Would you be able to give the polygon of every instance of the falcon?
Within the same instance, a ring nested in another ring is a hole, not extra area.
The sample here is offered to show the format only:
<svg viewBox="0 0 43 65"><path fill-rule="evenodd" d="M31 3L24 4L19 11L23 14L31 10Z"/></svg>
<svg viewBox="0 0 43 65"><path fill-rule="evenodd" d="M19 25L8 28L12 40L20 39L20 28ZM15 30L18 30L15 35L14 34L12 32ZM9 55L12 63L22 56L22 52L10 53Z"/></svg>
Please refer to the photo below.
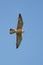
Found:
<svg viewBox="0 0 43 65"><path fill-rule="evenodd" d="M20 15L19 13L18 20L17 28L15 29L10 28L10 34L16 33L16 48L18 48L22 40L22 33L25 31L21 28L23 28L23 20L21 14Z"/></svg>

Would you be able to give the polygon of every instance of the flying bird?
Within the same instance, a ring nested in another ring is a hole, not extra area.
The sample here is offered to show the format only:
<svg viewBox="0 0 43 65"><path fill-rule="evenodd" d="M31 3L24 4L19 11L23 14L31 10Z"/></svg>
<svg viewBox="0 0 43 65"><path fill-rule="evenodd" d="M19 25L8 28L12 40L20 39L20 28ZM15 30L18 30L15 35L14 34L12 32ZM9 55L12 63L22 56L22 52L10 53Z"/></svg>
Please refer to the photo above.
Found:
<svg viewBox="0 0 43 65"><path fill-rule="evenodd" d="M17 28L15 29L10 28L10 34L16 33L16 48L18 48L22 40L22 33L25 31L21 28L23 28L23 20L21 14L20 15L19 13L18 20Z"/></svg>

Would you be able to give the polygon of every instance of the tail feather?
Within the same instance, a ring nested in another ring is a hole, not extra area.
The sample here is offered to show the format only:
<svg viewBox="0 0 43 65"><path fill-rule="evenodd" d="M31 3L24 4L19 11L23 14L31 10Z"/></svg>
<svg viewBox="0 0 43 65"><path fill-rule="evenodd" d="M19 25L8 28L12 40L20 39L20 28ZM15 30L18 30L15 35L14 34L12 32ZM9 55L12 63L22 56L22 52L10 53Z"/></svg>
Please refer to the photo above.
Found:
<svg viewBox="0 0 43 65"><path fill-rule="evenodd" d="M10 29L10 34L16 33L15 32L15 30L14 29Z"/></svg>

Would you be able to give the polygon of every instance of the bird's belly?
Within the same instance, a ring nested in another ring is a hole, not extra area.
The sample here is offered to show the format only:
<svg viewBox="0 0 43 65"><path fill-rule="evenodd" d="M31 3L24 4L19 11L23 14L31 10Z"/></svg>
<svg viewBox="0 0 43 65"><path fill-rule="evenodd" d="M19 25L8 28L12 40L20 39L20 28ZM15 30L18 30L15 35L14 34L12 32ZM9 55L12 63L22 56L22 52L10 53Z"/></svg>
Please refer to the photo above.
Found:
<svg viewBox="0 0 43 65"><path fill-rule="evenodd" d="M17 31L18 33L22 33L22 29L18 29Z"/></svg>
<svg viewBox="0 0 43 65"><path fill-rule="evenodd" d="M15 33L23 33L25 31L22 29L17 29L16 28Z"/></svg>
<svg viewBox="0 0 43 65"><path fill-rule="evenodd" d="M17 29L19 30L15 30L17 34L18 33L22 33L23 32L22 29Z"/></svg>

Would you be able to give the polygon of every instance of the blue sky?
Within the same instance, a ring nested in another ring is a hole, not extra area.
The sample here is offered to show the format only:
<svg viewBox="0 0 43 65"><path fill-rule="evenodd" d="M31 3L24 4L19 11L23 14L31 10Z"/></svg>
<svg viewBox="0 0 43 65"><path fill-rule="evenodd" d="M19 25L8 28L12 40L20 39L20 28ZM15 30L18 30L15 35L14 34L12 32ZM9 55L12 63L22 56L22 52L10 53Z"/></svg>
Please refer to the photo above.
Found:
<svg viewBox="0 0 43 65"><path fill-rule="evenodd" d="M43 65L43 0L0 0L0 65ZM19 48L17 50L16 47L16 35L15 34L11 35L9 34L9 30L10 28L14 28L15 29L17 25L18 18L18 14L21 13L23 18L24 23L24 27L22 28L26 31L23 33L23 39Z"/></svg>

